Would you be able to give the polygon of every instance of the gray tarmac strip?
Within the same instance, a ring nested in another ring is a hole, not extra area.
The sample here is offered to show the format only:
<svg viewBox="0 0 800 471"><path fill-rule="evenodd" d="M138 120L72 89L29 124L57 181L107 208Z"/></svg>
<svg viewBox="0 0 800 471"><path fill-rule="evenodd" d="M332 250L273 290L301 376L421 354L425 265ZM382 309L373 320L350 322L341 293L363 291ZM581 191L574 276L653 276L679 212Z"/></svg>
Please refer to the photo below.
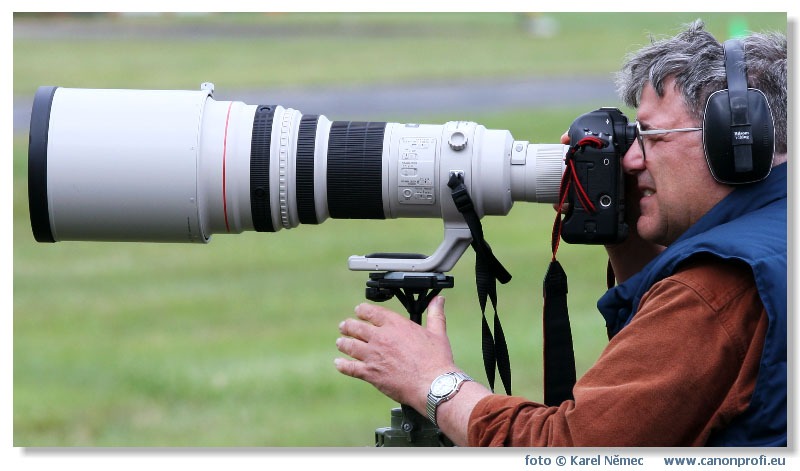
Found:
<svg viewBox="0 0 800 471"><path fill-rule="evenodd" d="M215 83L214 99L241 101L251 105L266 104L295 108L306 114L323 114L332 120L363 120L409 122L424 122L432 116L442 120L479 120L484 115L512 110L569 107L590 111L601 106L620 106L615 91L612 77L608 74L587 76L515 77L479 79L467 77L445 81L421 81L414 83L382 83L367 85L349 85L269 88L249 90L226 89L224 83ZM271 25L240 23L190 21L147 21L147 14L139 21L124 19L125 15L14 15L14 39L58 40L64 38L91 40L107 40L143 37L169 40L175 38L276 37L343 34L368 40L372 37L415 34L442 34L423 24L412 26L419 29L410 32L408 23L398 26L343 21L339 23ZM28 132L33 96L16 94L13 99L13 127L15 134ZM61 85L55 83L33 85Z"/></svg>

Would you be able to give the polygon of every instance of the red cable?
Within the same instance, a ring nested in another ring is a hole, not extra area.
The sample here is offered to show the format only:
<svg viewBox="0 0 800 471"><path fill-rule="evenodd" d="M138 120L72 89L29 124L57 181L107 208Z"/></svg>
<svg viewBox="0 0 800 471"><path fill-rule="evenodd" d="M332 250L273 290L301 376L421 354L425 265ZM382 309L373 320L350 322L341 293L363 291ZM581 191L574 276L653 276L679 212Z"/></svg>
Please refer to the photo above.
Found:
<svg viewBox="0 0 800 471"><path fill-rule="evenodd" d="M580 181L575 166L574 159L574 155L588 145L598 149L604 147L607 143L598 137L592 136L586 136L580 140L577 144L569 149L566 156L566 160L568 169L563 174L559 192L559 202L557 208L557 214L553 229L551 244L553 251L552 261L556 261L556 253L559 246L563 220L563 216L562 211L568 195L571 184L575 182L577 196L582 206L591 213L596 212L596 208Z"/></svg>

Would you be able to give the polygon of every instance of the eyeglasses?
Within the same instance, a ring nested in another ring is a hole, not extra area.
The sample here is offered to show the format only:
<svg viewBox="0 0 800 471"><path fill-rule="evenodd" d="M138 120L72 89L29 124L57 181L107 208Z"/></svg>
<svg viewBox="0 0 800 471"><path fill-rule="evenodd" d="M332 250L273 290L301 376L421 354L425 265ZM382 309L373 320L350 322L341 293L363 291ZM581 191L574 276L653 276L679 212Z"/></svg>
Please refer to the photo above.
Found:
<svg viewBox="0 0 800 471"><path fill-rule="evenodd" d="M676 132L685 132L700 131L704 128L700 127L681 128L671 129L664 129L642 130L639 121L636 122L637 139L639 143L643 158L646 161L645 150L644 136L664 134Z"/></svg>

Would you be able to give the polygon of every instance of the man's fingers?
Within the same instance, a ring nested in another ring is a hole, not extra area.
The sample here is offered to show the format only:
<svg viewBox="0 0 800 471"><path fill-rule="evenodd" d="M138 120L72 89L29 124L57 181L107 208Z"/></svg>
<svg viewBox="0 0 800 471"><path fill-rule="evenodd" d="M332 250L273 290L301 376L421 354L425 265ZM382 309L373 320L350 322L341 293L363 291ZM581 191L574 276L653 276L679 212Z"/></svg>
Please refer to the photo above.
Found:
<svg viewBox="0 0 800 471"><path fill-rule="evenodd" d="M378 305L367 303L363 303L356 306L355 311L357 317L375 326L380 327L385 325L394 324L408 319L392 310Z"/></svg>
<svg viewBox="0 0 800 471"><path fill-rule="evenodd" d="M372 336L372 332L376 327L366 322L350 318L349 318L339 324L339 331L344 335L362 340L368 342Z"/></svg>
<svg viewBox="0 0 800 471"><path fill-rule="evenodd" d="M341 337L336 340L337 349L341 352L357 360L364 360L367 354L367 350L368 344L358 339L345 337Z"/></svg>
<svg viewBox="0 0 800 471"><path fill-rule="evenodd" d="M367 303L362 303L355 307L355 313L358 318L368 322L376 326L381 326L385 324L392 312L382 307Z"/></svg>
<svg viewBox="0 0 800 471"><path fill-rule="evenodd" d="M364 379L362 370L363 364L360 362L354 360L350 360L342 358L336 358L334 362L336 369L341 373L348 376L360 379Z"/></svg>
<svg viewBox="0 0 800 471"><path fill-rule="evenodd" d="M570 208L570 204L568 203L564 203L561 207L561 214L566 214L569 212ZM557 203L553 204L553 209L557 211L559 210L559 205L560 204Z"/></svg>

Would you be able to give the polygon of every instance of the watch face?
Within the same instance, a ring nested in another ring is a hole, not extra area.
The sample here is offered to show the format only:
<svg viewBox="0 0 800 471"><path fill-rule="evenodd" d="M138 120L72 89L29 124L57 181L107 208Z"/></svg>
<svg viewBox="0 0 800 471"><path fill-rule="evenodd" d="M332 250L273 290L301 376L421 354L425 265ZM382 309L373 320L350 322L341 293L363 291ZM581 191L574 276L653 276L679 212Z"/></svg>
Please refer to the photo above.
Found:
<svg viewBox="0 0 800 471"><path fill-rule="evenodd" d="M451 375L444 375L446 376L441 376L435 380L431 387L431 393L437 396L444 396L452 391L456 384L456 378Z"/></svg>

